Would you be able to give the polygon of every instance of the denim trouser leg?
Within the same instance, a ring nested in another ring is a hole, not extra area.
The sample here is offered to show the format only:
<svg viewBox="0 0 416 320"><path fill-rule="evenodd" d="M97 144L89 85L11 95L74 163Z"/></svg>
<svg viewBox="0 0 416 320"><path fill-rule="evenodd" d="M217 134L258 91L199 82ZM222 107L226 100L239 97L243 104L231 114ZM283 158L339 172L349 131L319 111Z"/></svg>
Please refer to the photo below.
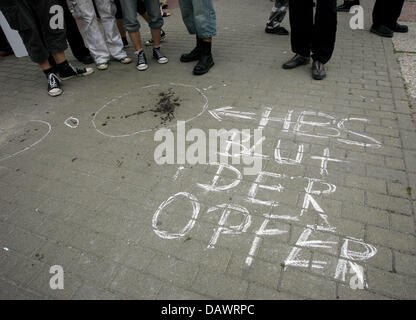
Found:
<svg viewBox="0 0 416 320"><path fill-rule="evenodd" d="M149 27L152 29L161 29L164 23L161 13L159 0L144 0L144 2L149 19Z"/></svg>
<svg viewBox="0 0 416 320"><path fill-rule="evenodd" d="M140 30L140 24L137 17L137 0L120 0L121 5L124 19L124 27L126 31L133 32ZM163 25L163 19L161 15L159 0L144 0L145 5L149 19L149 27L152 29L160 29Z"/></svg>
<svg viewBox="0 0 416 320"><path fill-rule="evenodd" d="M208 38L212 37L216 35L216 16L213 4L213 0L179 0L180 7L184 23L187 29L190 34L197 34L199 38Z"/></svg>
<svg viewBox="0 0 416 320"><path fill-rule="evenodd" d="M121 8L122 8L123 20L123 25L125 30L129 32L135 32L139 30L140 28L140 24L137 17L137 0L120 0Z"/></svg>

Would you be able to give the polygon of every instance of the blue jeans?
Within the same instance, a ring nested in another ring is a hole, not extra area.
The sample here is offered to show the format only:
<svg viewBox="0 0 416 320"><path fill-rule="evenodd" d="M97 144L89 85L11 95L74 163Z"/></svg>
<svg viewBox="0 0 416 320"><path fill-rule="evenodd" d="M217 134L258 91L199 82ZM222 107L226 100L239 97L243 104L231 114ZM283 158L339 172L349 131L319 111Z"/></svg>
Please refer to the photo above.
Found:
<svg viewBox="0 0 416 320"><path fill-rule="evenodd" d="M216 16L213 4L213 0L179 0L180 7L182 15L182 18L187 29L190 34L195 34L202 39L206 38L210 38L216 35Z"/></svg>
<svg viewBox="0 0 416 320"><path fill-rule="evenodd" d="M120 2L122 9L125 30L129 32L134 32L140 30L140 24L137 17L137 0L120 0ZM163 19L161 15L159 0L144 0L145 5L149 19L149 27L152 29L160 29L163 25Z"/></svg>

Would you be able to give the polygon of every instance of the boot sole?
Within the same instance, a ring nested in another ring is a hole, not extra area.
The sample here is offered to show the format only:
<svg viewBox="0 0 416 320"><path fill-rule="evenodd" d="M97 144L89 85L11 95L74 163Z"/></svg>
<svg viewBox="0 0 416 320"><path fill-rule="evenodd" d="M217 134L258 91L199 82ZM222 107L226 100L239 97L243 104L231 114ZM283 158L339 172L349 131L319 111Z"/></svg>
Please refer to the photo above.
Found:
<svg viewBox="0 0 416 320"><path fill-rule="evenodd" d="M194 69L193 74L196 75L201 75L206 74L214 65L214 61L206 70L202 71L195 71Z"/></svg>

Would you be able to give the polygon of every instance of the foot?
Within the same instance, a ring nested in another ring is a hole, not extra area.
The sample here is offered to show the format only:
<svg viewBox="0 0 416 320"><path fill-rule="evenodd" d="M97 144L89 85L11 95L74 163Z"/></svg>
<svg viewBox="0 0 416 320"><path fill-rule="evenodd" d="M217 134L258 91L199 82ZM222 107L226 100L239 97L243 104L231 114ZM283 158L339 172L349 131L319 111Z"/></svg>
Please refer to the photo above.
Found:
<svg viewBox="0 0 416 320"><path fill-rule="evenodd" d="M102 63L98 63L97 65L97 69L103 71L103 70L107 70L109 66L108 62L104 62Z"/></svg>
<svg viewBox="0 0 416 320"><path fill-rule="evenodd" d="M138 59L136 67L139 71L144 71L148 69L149 67L145 54L143 50L142 50L136 55L138 55Z"/></svg>
<svg viewBox="0 0 416 320"><path fill-rule="evenodd" d="M86 65L94 63L94 60L92 56L90 55L85 55L87 56L83 56L78 59L78 61L79 61L84 64Z"/></svg>
<svg viewBox="0 0 416 320"><path fill-rule="evenodd" d="M57 96L62 94L63 91L62 90L60 87L60 81L56 74L54 73L50 73L47 77L48 82L48 86L47 91L48 89L48 94L53 97Z"/></svg>
<svg viewBox="0 0 416 320"><path fill-rule="evenodd" d="M154 47L153 50L153 56L157 61L160 64L166 64L168 62L168 58L161 53L160 47Z"/></svg>
<svg viewBox="0 0 416 320"><path fill-rule="evenodd" d="M398 23L396 23L396 25L392 30L393 32L402 33L407 33L409 30L407 25L402 25Z"/></svg>
<svg viewBox="0 0 416 320"><path fill-rule="evenodd" d="M129 43L126 37L122 37L123 46L124 48L128 47Z"/></svg>
<svg viewBox="0 0 416 320"><path fill-rule="evenodd" d="M210 69L214 64L213 58L211 53L211 49L212 43L210 42L206 42L202 41L201 44L201 53L200 58L198 64L194 67L193 72L194 75L202 75L208 72Z"/></svg>
<svg viewBox="0 0 416 320"><path fill-rule="evenodd" d="M287 29L279 26L280 27L272 28L266 27L265 30L266 34L267 33L282 35L288 35L289 33Z"/></svg>
<svg viewBox="0 0 416 320"><path fill-rule="evenodd" d="M360 2L358 1L343 1L345 2L341 5L337 7L337 11L340 12L350 12L351 7L355 6L356 5L360 5Z"/></svg>
<svg viewBox="0 0 416 320"><path fill-rule="evenodd" d="M202 48L202 43L203 41L197 37L197 42L196 46L191 52L187 53L181 55L180 60L182 62L189 62L196 61L200 60L202 51L201 46Z"/></svg>
<svg viewBox="0 0 416 320"><path fill-rule="evenodd" d="M378 26L374 26L374 24L369 31L375 34L383 37L392 38L394 34L392 30L387 27L382 25Z"/></svg>
<svg viewBox="0 0 416 320"><path fill-rule="evenodd" d="M162 29L161 34L161 36L160 41L163 42L166 40L166 34ZM146 46L152 46L154 43L153 39L149 39L151 40L147 40L145 43Z"/></svg>
<svg viewBox="0 0 416 320"><path fill-rule="evenodd" d="M282 68L285 69L292 69L297 67L303 65L309 64L310 60L310 58L308 57L306 57L296 54L294 57L285 63L283 64Z"/></svg>
<svg viewBox="0 0 416 320"><path fill-rule="evenodd" d="M95 71L91 68L76 68L72 66L72 65L68 63L68 65L62 68L60 68L59 72L59 76L61 80L67 80L74 77L79 76L87 76L93 73Z"/></svg>
<svg viewBox="0 0 416 320"><path fill-rule="evenodd" d="M119 60L119 62L123 64L128 64L132 62L132 59L128 57L126 57Z"/></svg>
<svg viewBox="0 0 416 320"><path fill-rule="evenodd" d="M321 80L325 78L326 76L326 71L324 65L324 64L319 61L313 61L312 68L312 75L313 79L317 80Z"/></svg>

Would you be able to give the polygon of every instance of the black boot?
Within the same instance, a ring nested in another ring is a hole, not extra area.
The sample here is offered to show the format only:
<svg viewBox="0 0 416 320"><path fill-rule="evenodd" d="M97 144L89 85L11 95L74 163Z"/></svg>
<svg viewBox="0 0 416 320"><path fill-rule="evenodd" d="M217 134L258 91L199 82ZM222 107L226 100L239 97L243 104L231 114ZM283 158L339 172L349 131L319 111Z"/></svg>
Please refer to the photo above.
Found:
<svg viewBox="0 0 416 320"><path fill-rule="evenodd" d="M201 54L200 59L197 65L195 66L193 71L194 75L202 75L208 72L210 69L214 64L213 58L211 53L212 43L210 42L201 41Z"/></svg>
<svg viewBox="0 0 416 320"><path fill-rule="evenodd" d="M202 44L200 44L204 41L197 36L196 37L196 46L190 53L186 53L181 55L180 60L182 62L188 62L197 61L200 59L201 55L201 48Z"/></svg>
<svg viewBox="0 0 416 320"><path fill-rule="evenodd" d="M349 12L351 8L352 7L356 5L360 5L360 1L358 0L352 0L354 1L348 0L350 1L345 0L343 4L337 7L337 11L342 12Z"/></svg>

